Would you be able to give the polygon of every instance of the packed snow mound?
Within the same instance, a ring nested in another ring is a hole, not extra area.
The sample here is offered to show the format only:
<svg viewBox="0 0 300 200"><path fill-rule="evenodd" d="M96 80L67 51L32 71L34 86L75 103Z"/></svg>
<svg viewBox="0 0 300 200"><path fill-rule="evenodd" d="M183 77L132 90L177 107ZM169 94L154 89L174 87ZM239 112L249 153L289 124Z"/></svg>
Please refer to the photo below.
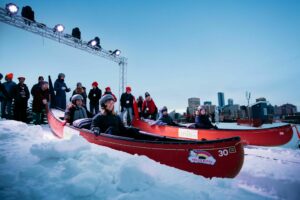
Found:
<svg viewBox="0 0 300 200"><path fill-rule="evenodd" d="M31 126L20 122L10 121L0 121L0 199L118 199L122 200L129 199L161 199L165 200L170 199L298 199L299 195L300 179L299 173L300 165L300 154L298 149L282 148L268 148L248 147L244 150L246 154L244 165L240 174L234 179L208 179L160 164L144 156L132 155L89 143L83 138L77 135L68 140L64 140L54 137L47 126Z"/></svg>

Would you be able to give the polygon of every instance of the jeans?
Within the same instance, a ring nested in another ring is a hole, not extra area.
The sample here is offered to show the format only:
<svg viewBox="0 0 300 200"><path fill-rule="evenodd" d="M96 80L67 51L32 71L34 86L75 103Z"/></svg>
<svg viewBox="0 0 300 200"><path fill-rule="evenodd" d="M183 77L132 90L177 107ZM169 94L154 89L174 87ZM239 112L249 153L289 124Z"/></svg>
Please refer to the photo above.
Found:
<svg viewBox="0 0 300 200"><path fill-rule="evenodd" d="M12 100L7 99L3 99L2 103L1 104L1 117L4 118L8 119L12 119Z"/></svg>
<svg viewBox="0 0 300 200"><path fill-rule="evenodd" d="M132 111L133 111L131 107L129 108L124 108L123 112L122 113L122 119L124 124L127 125L131 125L132 119L133 121L133 116ZM129 120L128 118L129 116Z"/></svg>

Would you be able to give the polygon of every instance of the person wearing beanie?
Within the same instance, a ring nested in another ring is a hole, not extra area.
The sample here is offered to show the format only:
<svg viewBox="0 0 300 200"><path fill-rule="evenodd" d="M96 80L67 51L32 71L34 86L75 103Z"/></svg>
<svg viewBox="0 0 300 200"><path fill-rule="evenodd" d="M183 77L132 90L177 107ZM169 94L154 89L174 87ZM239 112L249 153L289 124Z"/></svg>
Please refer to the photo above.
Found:
<svg viewBox="0 0 300 200"><path fill-rule="evenodd" d="M64 118L68 124L72 125L74 121L85 118L92 117L90 113L87 110L84 104L84 98L79 94L74 94L71 99L71 103L68 106L65 112L65 116Z"/></svg>
<svg viewBox="0 0 300 200"><path fill-rule="evenodd" d="M66 92L70 92L71 90L72 89L68 88L65 82L65 74L61 73L58 75L58 79L55 81L54 86L54 91L56 92L55 97L55 106L58 108L65 110L66 108Z"/></svg>
<svg viewBox="0 0 300 200"><path fill-rule="evenodd" d="M199 106L198 111L195 118L195 128L204 129L218 129L218 127L213 125L210 120L207 114L206 115L206 111L204 107L200 107Z"/></svg>
<svg viewBox="0 0 300 200"><path fill-rule="evenodd" d="M44 120L44 115L46 107L46 105L49 101L50 97L49 85L48 82L44 81L40 81L39 83L40 87L37 87L34 93L32 105L33 118L33 122L35 125L39 125L44 123L43 118Z"/></svg>
<svg viewBox="0 0 300 200"><path fill-rule="evenodd" d="M114 106L115 102L114 97L110 94L106 94L108 95L103 95L100 100L101 110L101 112L96 115L92 120L91 129L95 134L95 135L99 135L100 133L104 133L117 135L121 135L121 134L126 132L126 129L123 124L121 119L114 111Z"/></svg>
<svg viewBox="0 0 300 200"><path fill-rule="evenodd" d="M148 92L146 92L145 95L145 99L143 103L142 108L143 118L149 119L156 120L157 113L157 111L158 113L157 108L153 100Z"/></svg>
<svg viewBox="0 0 300 200"><path fill-rule="evenodd" d="M113 96L116 103L117 101L117 99L115 95L111 92L111 88L109 86L105 88L105 92L104 92L103 96L107 94L109 94Z"/></svg>
<svg viewBox="0 0 300 200"><path fill-rule="evenodd" d="M140 113L138 113L140 118L141 117L143 116L142 113L142 108L143 102L144 100L142 96L139 96L137 99L138 112Z"/></svg>
<svg viewBox="0 0 300 200"><path fill-rule="evenodd" d="M124 125L131 125L131 123L133 119L133 103L135 99L133 95L131 93L131 87L127 86L126 88L126 92L122 94L120 99L121 107L121 114L123 121Z"/></svg>
<svg viewBox="0 0 300 200"><path fill-rule="evenodd" d="M13 73L8 73L10 74L6 74L5 79L6 83L5 81L2 85L3 90L2 91L3 95L4 93L1 105L1 117L3 118L10 119L14 118L12 116L12 109L13 95L13 91L16 86L16 84L13 80Z"/></svg>
<svg viewBox="0 0 300 200"><path fill-rule="evenodd" d="M98 88L98 84L96 81L92 83L92 88L89 92L88 97L90 101L90 112L93 114L98 114L100 109L99 106L99 101L102 95L102 90Z"/></svg>
<svg viewBox="0 0 300 200"><path fill-rule="evenodd" d="M14 119L18 121L21 121L27 123L27 115L28 99L30 98L30 94L27 85L23 82L25 82L25 77L20 77L18 78L19 82L14 88L13 94L14 100Z"/></svg>
<svg viewBox="0 0 300 200"><path fill-rule="evenodd" d="M31 95L34 97L35 96L35 92L38 91L41 86L41 83L44 82L44 77L43 76L39 76L38 79L38 83L37 83L32 87L31 91Z"/></svg>
<svg viewBox="0 0 300 200"><path fill-rule="evenodd" d="M72 96L74 96L76 94L80 94L83 98L83 104L86 105L87 96L86 92L86 88L82 86L82 83L80 82L78 82L76 86L76 89L73 91Z"/></svg>
<svg viewBox="0 0 300 200"><path fill-rule="evenodd" d="M176 126L180 126L176 123L175 123L168 113L168 110L166 106L165 105L162 109L161 107L160 114L160 115L157 121L151 125L163 125Z"/></svg>

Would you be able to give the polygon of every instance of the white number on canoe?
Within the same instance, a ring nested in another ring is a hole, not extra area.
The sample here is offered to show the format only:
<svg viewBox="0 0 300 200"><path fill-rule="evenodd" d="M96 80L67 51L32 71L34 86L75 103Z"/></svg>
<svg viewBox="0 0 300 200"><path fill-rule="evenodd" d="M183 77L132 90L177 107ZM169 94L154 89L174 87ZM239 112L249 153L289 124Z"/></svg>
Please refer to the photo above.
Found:
<svg viewBox="0 0 300 200"><path fill-rule="evenodd" d="M219 156L219 157L228 156L229 153L227 149L222 149L224 150L218 150Z"/></svg>
<svg viewBox="0 0 300 200"><path fill-rule="evenodd" d="M192 130L179 128L178 132L178 136L182 138L198 139L198 130Z"/></svg>

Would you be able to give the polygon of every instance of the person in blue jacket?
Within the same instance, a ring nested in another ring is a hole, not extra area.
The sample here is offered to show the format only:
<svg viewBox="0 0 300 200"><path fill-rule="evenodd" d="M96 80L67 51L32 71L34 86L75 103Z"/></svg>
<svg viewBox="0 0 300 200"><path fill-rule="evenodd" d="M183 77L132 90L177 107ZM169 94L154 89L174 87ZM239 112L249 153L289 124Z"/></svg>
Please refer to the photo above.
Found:
<svg viewBox="0 0 300 200"><path fill-rule="evenodd" d="M65 76L65 74L61 73L58 75L58 79L55 81L54 86L54 91L56 92L55 99L55 104L57 108L60 108L64 110L66 109L66 92L70 92L71 90L71 89L67 87L66 83L64 82Z"/></svg>
<svg viewBox="0 0 300 200"><path fill-rule="evenodd" d="M13 73L10 73L5 76L5 81L7 81L3 83L3 87L6 91L6 96L4 96L1 106L1 113L2 111L1 117L4 118L9 119L13 119L12 112L13 93L14 88L17 84L13 81Z"/></svg>

